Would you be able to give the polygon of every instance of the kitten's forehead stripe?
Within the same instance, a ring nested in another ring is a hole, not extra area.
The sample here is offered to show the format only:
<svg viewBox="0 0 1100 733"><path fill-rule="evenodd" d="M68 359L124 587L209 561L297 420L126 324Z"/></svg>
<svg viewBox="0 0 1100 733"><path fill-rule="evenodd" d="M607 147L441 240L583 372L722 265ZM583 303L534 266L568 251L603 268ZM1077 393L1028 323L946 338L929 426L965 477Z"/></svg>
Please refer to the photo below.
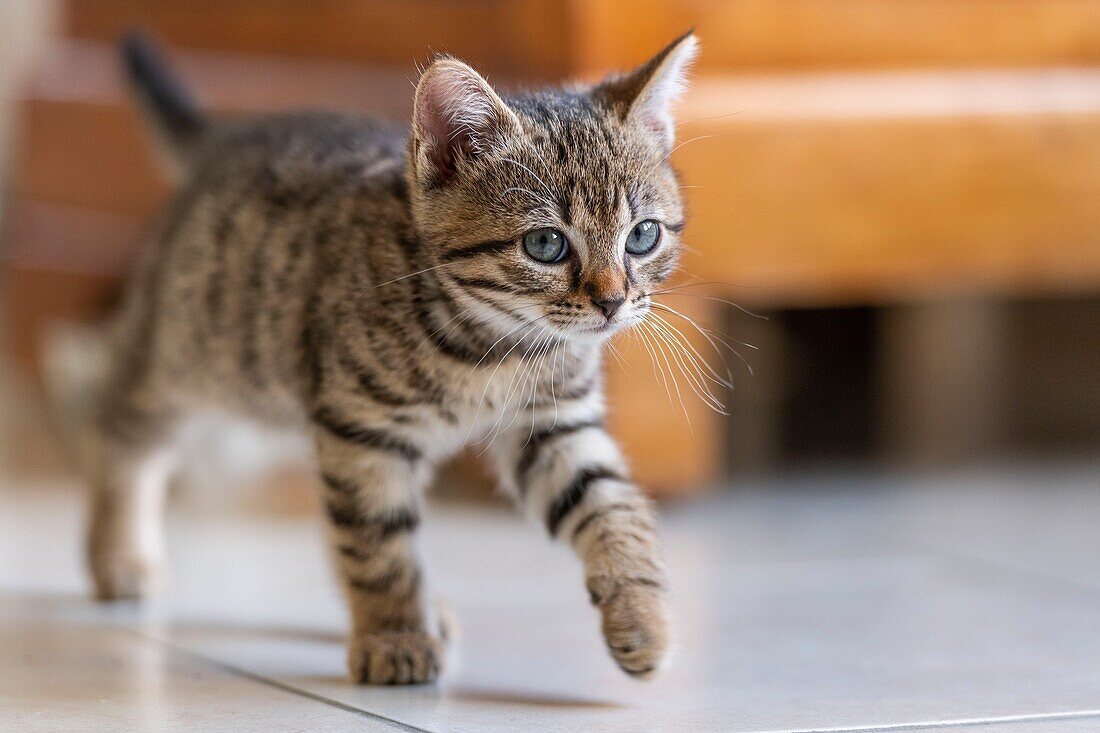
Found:
<svg viewBox="0 0 1100 733"><path fill-rule="evenodd" d="M576 219L576 208L584 209L587 216L607 226L616 224L617 206L625 191L631 191L633 211L638 207L638 172L645 169L639 163L638 154L625 149L630 142L617 119L592 101L586 94L564 93L553 96L544 93L519 97L510 102L527 120L535 147L543 160L552 160L557 164L549 184L554 191L563 222L571 226Z"/></svg>

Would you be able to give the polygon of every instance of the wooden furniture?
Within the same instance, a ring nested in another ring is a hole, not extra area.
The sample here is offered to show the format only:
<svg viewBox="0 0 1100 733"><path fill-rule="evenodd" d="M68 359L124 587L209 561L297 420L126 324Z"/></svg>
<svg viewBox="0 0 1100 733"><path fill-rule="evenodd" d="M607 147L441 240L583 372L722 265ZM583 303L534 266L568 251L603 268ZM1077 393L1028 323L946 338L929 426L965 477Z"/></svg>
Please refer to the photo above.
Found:
<svg viewBox="0 0 1100 733"><path fill-rule="evenodd" d="M110 42L127 27L144 26L165 39L174 60L212 107L234 109L324 105L406 117L415 69L434 49L454 52L507 83L594 75L637 63L683 29L695 25L704 45L696 81L680 112L678 163L691 198L686 271L719 284L706 292L751 307L922 303L943 297L1091 291L1100 280L1100 0L588 0L387 0L236 0L68 0L64 36L26 96L4 268L15 343L27 363L42 323L59 316L87 315L105 303L165 192L116 80ZM681 379L684 404L654 375L637 339L618 344L629 368L609 367L613 423L643 482L664 496L705 485L721 471L723 420L695 398ZM668 303L686 308L706 327L721 328L721 308L712 300L686 298ZM916 340L900 368L920 380L921 342ZM906 417L933 433L953 415ZM906 334L928 333L909 321Z"/></svg>

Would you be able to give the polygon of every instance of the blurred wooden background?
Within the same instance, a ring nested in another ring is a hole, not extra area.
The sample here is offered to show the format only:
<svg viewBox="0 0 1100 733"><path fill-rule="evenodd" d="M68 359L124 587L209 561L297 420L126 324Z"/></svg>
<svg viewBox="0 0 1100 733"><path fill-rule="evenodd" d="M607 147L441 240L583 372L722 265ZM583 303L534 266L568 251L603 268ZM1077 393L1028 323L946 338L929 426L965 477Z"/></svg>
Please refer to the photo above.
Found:
<svg viewBox="0 0 1100 733"><path fill-rule="evenodd" d="M140 26L158 35L203 100L221 111L323 106L403 118L408 114L416 65L442 49L468 60L504 86L600 74L633 66L688 27L696 27L704 45L696 81L680 112L678 164L690 193L688 273L717 284L705 292L757 309L906 305L884 325L888 428L915 452L953 451L993 433L997 419L997 371L1005 356L1003 313L989 299L1096 293L1100 277L1100 0L370 0L69 0L61 6L60 33L21 96L3 256L4 284L13 350L30 367L41 327L52 319L95 315L116 295L119 279L167 193L119 85L112 43L126 29ZM643 482L666 495L713 482L723 469L727 423L692 396L670 401L635 341L619 344L632 370L610 368L614 423ZM716 301L685 297L673 304L720 331L729 316ZM734 400L735 409L755 417L756 440L766 442L766 415ZM739 334L752 341L752 322Z"/></svg>

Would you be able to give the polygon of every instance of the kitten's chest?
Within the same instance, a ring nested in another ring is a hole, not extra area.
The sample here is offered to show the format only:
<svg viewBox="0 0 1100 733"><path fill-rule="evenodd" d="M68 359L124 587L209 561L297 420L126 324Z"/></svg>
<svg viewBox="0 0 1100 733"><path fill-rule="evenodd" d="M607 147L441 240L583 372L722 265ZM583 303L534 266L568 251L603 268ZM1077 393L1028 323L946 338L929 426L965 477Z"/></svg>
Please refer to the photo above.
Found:
<svg viewBox="0 0 1100 733"><path fill-rule="evenodd" d="M470 440L477 440L499 432L515 428L527 429L544 413L551 414L558 409L565 409L579 398L588 397L594 386L598 365L586 365L561 350L548 350L530 358L510 360L470 374L463 380L454 380L455 391L451 394L451 408Z"/></svg>
<svg viewBox="0 0 1100 733"><path fill-rule="evenodd" d="M530 403L537 401L548 388L547 377L532 364L517 360L469 372L462 377L450 380L448 386L448 400L455 411L459 413L468 425L479 427L487 420L494 420L503 413L526 409Z"/></svg>

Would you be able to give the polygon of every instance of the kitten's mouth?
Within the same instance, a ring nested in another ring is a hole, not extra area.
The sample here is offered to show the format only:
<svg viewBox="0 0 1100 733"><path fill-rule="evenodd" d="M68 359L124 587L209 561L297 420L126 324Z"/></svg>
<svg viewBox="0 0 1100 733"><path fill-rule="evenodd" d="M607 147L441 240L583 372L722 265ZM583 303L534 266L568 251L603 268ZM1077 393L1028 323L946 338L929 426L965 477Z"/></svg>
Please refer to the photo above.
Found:
<svg viewBox="0 0 1100 733"><path fill-rule="evenodd" d="M589 326L581 329L577 329L575 333L587 335L610 335L630 327L635 324L634 319L608 320L594 326Z"/></svg>
<svg viewBox="0 0 1100 733"><path fill-rule="evenodd" d="M635 312L623 316L621 315L610 320L602 319L597 322L593 319L569 324L560 324L559 326L566 335L576 338L595 338L600 339L607 338L636 326L644 320L644 312Z"/></svg>
<svg viewBox="0 0 1100 733"><path fill-rule="evenodd" d="M575 337L600 336L610 335L619 328L619 324L608 321L598 325L592 326L575 326L566 329L566 333L570 336Z"/></svg>

